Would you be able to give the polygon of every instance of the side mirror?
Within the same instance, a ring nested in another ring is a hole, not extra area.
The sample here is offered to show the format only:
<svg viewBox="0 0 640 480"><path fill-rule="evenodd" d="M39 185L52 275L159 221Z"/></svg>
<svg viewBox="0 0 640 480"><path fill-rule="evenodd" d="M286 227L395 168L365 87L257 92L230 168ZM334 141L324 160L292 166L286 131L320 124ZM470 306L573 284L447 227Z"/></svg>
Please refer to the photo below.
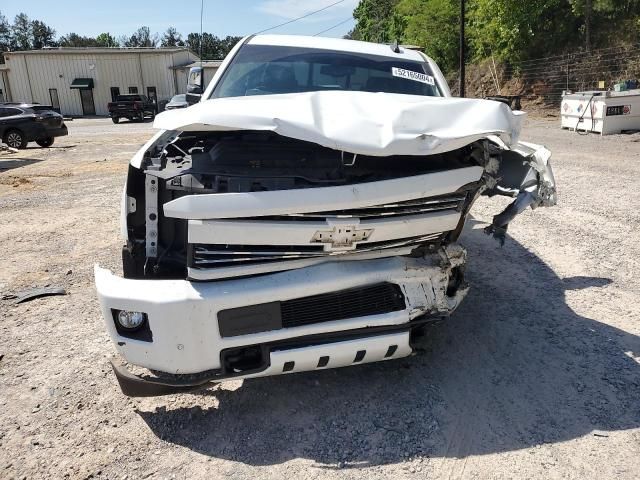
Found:
<svg viewBox="0 0 640 480"><path fill-rule="evenodd" d="M203 67L192 67L189 72L187 85L186 100L189 105L197 103L201 100L201 96L204 90L204 82Z"/></svg>

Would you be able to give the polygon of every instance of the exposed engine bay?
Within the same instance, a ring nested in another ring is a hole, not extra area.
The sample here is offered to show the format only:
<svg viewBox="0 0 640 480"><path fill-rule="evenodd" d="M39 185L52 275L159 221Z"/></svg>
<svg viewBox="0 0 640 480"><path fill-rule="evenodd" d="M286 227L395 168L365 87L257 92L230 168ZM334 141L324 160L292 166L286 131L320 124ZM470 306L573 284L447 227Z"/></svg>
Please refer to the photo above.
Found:
<svg viewBox="0 0 640 480"><path fill-rule="evenodd" d="M399 155L383 156L361 155L335 150L310 142L285 137L268 131L191 132L168 132L145 153L140 169L131 166L126 189L128 243L123 252L125 278L189 278L203 280L235 276L239 266L254 266L242 275L298 268L301 259L316 261L342 255L377 252L377 256L406 255L418 256L457 240L468 212L480 194L513 196L517 200L486 230L502 242L509 222L528 206L555 203L554 183L544 151L520 145L520 151L506 148L498 138L487 138L451 151L429 155ZM339 188L372 185L382 189L401 179L438 178L444 176L453 184L442 192L428 191L425 195L407 190L405 199L379 203L371 201L359 206L348 200L340 209L313 211L313 207L295 208L305 191L315 189L329 201ZM170 208L182 200L195 201L194 197L204 195L211 202L221 195L232 202L241 200L236 194L254 193L253 199L266 198L265 192L290 193L290 208L271 212L266 202L259 210L234 213L218 210L199 215L191 208L191 218L182 218ZM258 241L249 235L273 228L303 229L306 235L304 242ZM391 238L371 236L375 228L362 228L366 222L390 222L388 226L402 225ZM424 215L455 213L444 228L419 228L431 221ZM224 232L233 220L237 226L252 227L224 235L213 243L195 237L207 237L206 231ZM290 262L286 265L265 265L277 261ZM215 268L227 270L216 275ZM418 229L412 228L408 222L415 222Z"/></svg>

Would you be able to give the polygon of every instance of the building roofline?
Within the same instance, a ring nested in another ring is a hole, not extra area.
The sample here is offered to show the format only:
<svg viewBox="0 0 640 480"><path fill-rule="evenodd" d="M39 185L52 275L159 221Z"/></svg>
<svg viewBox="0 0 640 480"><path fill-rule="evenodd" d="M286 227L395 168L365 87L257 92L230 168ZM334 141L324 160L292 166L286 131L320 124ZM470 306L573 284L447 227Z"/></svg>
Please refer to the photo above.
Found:
<svg viewBox="0 0 640 480"><path fill-rule="evenodd" d="M85 54L87 53L96 54L145 53L150 54L175 53L185 51L191 51L192 54L198 56L187 47L98 47L51 47L35 50L30 50L8 51L2 53L6 56L12 55L55 54Z"/></svg>
<svg viewBox="0 0 640 480"><path fill-rule="evenodd" d="M170 68L178 70L186 69L199 66L202 64L203 68L219 68L222 64L224 60L203 60L201 63L200 59L183 65L178 65L170 67Z"/></svg>

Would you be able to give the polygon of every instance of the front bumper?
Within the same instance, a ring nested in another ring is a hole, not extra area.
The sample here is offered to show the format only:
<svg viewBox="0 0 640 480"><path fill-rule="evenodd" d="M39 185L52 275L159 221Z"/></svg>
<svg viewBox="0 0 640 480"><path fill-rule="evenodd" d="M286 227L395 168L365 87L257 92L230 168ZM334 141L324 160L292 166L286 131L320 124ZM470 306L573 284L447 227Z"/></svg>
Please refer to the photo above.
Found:
<svg viewBox="0 0 640 480"><path fill-rule="evenodd" d="M371 361L410 355L409 332L417 319L438 318L449 315L457 306L467 291L463 284L453 293L447 289L451 269L462 266L465 260L464 250L457 246L449 246L437 253L424 258L396 257L363 261L340 261L263 276L211 282L193 282L182 280L141 280L123 279L100 267L95 266L95 281L106 327L120 354L131 364L166 373L180 375L216 372L199 380L208 381L237 376L246 377L317 369L319 353L309 349L339 349L330 355L332 359L325 368L345 366L353 363L353 344L344 344L349 334L357 334L359 344L373 341L364 360ZM301 298L381 283L388 282L400 286L406 307L399 311L232 336L222 336L218 322L218 311ZM265 360L258 371L229 372L224 370L224 353L248 346L266 347ZM128 338L119 334L114 321L114 309L146 312L150 334L146 340ZM379 333L399 335L394 353L386 358L389 343L378 345L374 339ZM295 362L295 368L283 371L282 362ZM284 348L289 353L283 357L278 353Z"/></svg>
<svg viewBox="0 0 640 480"><path fill-rule="evenodd" d="M440 319L422 317L404 325L375 327L333 334L307 336L260 346L265 363L253 371L235 372L225 367L195 375L156 376L136 375L129 370L125 362L118 358L111 359L113 371L124 394L133 397L145 397L187 392L199 390L213 383L232 378L251 378L322 369L335 368L349 365L369 363L406 357L412 353L410 332L427 324L435 324ZM328 358L327 364L319 364L320 358ZM358 359L359 352L366 352L363 358Z"/></svg>

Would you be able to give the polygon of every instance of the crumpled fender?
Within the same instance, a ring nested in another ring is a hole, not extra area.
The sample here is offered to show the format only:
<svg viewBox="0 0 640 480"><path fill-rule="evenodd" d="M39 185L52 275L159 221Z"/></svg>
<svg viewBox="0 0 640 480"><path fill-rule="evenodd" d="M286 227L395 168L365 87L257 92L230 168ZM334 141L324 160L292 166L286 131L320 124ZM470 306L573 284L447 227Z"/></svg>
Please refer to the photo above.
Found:
<svg viewBox="0 0 640 480"><path fill-rule="evenodd" d="M521 142L509 147L498 138L492 137L493 161L485 169L489 175L488 188L483 193L490 196L497 195L515 197L514 201L501 212L493 217L492 224L485 228L485 233L491 235L504 245L509 223L518 215L530 207L534 209L541 206L548 207L557 205L557 195L556 184L550 161L551 152L542 146L526 142Z"/></svg>

